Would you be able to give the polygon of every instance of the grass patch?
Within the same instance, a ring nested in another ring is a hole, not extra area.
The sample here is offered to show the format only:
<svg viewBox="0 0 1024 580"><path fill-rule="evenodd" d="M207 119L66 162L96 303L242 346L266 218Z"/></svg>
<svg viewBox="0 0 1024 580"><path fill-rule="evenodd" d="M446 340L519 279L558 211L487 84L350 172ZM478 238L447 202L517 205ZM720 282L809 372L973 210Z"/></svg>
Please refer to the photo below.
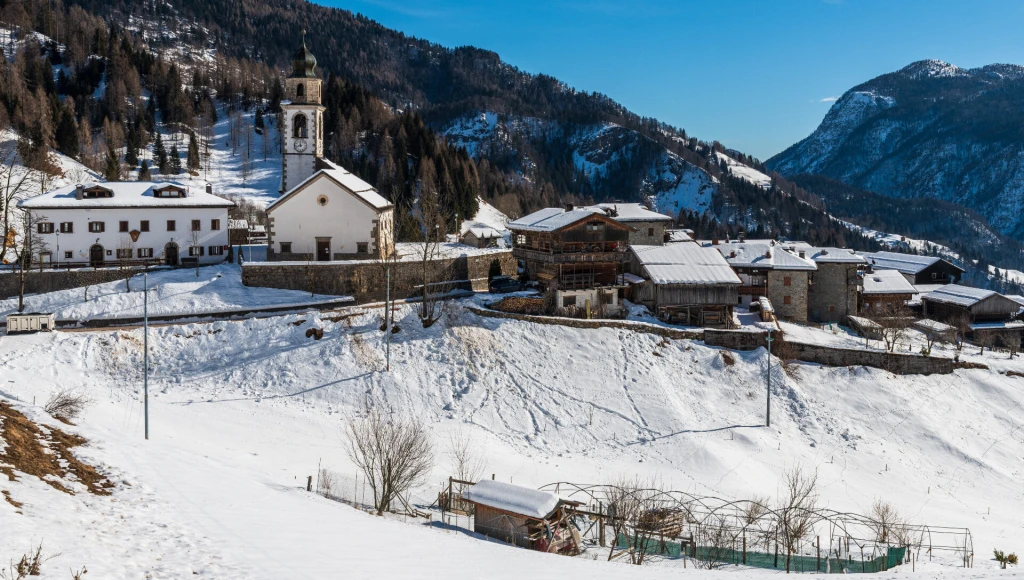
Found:
<svg viewBox="0 0 1024 580"><path fill-rule="evenodd" d="M15 471L36 477L58 490L74 495L73 491L58 480L69 481L76 480L84 485L91 494L109 496L114 485L92 466L82 462L72 452L73 448L84 445L87 441L80 436L66 433L59 429L37 425L7 403L0 401L0 437L6 445L0 456L0 473L6 474L10 481L17 481Z"/></svg>

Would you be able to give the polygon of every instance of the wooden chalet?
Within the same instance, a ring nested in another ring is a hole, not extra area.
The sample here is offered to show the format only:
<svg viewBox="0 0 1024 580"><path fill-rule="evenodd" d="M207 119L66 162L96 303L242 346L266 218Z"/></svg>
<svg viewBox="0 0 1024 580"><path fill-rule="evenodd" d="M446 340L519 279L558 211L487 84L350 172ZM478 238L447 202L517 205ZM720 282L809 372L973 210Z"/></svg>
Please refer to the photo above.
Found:
<svg viewBox="0 0 1024 580"><path fill-rule="evenodd" d="M1024 338L1024 322L1015 319L1021 314L1021 304L1015 300L1002 295L994 291L957 285L948 284L921 296L924 315L929 318L951 323L955 326L966 323L969 327L969 336L976 342L995 346L1017 344Z"/></svg>
<svg viewBox="0 0 1024 580"><path fill-rule="evenodd" d="M574 555L579 553L580 537L578 530L568 522L572 507L579 506L578 502L563 500L554 494L508 483L491 480L483 480L462 492L462 499L474 505L474 532L525 548L547 552Z"/></svg>
<svg viewBox="0 0 1024 580"><path fill-rule="evenodd" d="M714 248L701 246L691 241L660 246L631 246L630 252L632 273L643 278L643 282L634 286L633 300L646 306L661 319L680 324L726 328L731 327L733 307L738 303L737 289L743 283L722 255Z"/></svg>
<svg viewBox="0 0 1024 580"><path fill-rule="evenodd" d="M527 276L555 294L556 304L561 307L589 305L606 309L609 315L621 310L618 293L608 291L621 287L620 277L626 270L629 259L627 252L631 228L600 212L588 209L567 208L547 208L511 222L507 226L512 233L513 255L520 260Z"/></svg>

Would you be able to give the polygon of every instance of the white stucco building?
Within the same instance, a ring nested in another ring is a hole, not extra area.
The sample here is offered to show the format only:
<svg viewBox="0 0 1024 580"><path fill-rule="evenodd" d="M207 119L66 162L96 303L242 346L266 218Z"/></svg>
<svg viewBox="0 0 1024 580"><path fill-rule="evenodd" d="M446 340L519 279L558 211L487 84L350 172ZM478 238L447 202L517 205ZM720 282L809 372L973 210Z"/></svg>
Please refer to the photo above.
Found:
<svg viewBox="0 0 1024 580"><path fill-rule="evenodd" d="M394 250L394 206L367 183L344 169L324 159L317 159L318 171L267 207L268 223L268 260L286 261L367 259L390 255Z"/></svg>
<svg viewBox="0 0 1024 580"><path fill-rule="evenodd" d="M323 157L323 129L322 82L315 74L316 59L307 49L304 43L292 60L293 71L286 80L286 101L282 101L284 120L281 126L283 141L281 196L267 207L268 225L268 260L285 261L368 259L390 254L394 248L394 206L366 182Z"/></svg>
<svg viewBox="0 0 1024 580"><path fill-rule="evenodd" d="M46 246L34 259L46 263L99 267L126 264L161 263L171 265L194 263L209 264L224 261L228 246L228 211L234 204L229 200L173 182L104 182L72 185L21 201L18 206L31 212L35 236Z"/></svg>

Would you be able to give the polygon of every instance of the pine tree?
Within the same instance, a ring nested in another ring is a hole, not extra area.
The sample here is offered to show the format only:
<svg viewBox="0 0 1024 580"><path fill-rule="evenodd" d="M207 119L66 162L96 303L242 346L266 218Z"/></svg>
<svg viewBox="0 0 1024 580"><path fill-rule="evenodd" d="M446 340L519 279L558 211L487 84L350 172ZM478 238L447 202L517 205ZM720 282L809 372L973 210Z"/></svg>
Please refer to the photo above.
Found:
<svg viewBox="0 0 1024 580"><path fill-rule="evenodd" d="M265 127L263 111L261 107L257 107L256 110L254 124L259 133L262 134Z"/></svg>
<svg viewBox="0 0 1024 580"><path fill-rule="evenodd" d="M166 174L168 171L168 155L162 139L161 134L157 131L154 146L154 156L157 162L160 174Z"/></svg>
<svg viewBox="0 0 1024 580"><path fill-rule="evenodd" d="M172 145L170 152L170 169L173 174L177 174L181 172L182 168L179 152L176 145Z"/></svg>
<svg viewBox="0 0 1024 580"><path fill-rule="evenodd" d="M114 149L108 148L106 156L106 163L104 171L104 178L108 181L116 181L120 180L120 169L118 160L118 156Z"/></svg>
<svg viewBox="0 0 1024 580"><path fill-rule="evenodd" d="M195 133L191 133L189 139L187 154L187 168L191 171L197 171L200 169L201 165L198 142Z"/></svg>
<svg viewBox="0 0 1024 580"><path fill-rule="evenodd" d="M75 120L73 111L69 111L66 105L61 113L55 136L57 148L63 154L73 158L77 158L79 154L79 147L78 126Z"/></svg>
<svg viewBox="0 0 1024 580"><path fill-rule="evenodd" d="M147 160L142 160L140 170L138 176L138 181L151 181L152 177L150 171L149 164Z"/></svg>

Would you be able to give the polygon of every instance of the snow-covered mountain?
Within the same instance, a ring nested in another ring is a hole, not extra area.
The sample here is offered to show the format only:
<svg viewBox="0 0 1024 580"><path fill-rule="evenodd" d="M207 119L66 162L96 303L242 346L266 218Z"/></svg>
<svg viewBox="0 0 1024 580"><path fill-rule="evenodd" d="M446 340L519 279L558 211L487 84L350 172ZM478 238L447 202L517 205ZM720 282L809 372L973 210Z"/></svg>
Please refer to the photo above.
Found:
<svg viewBox="0 0 1024 580"><path fill-rule="evenodd" d="M821 174L864 189L899 198L934 198L959 203L979 212L1002 233L1024 240L1024 100L1024 67L1013 65L993 65L972 69L963 69L941 61L927 59L853 87L836 102L814 133L769 160L766 165L784 175Z"/></svg>
<svg viewBox="0 0 1024 580"><path fill-rule="evenodd" d="M464 147L474 158L512 159L525 179L531 179L538 168L532 157L540 150L552 150L570 159L577 179L594 182L595 188L623 201L643 201L662 212L675 217L683 209L702 213L710 207L712 196L717 192L718 180L703 169L696 166L637 131L611 122L584 124L567 123L537 117L504 115L491 111L483 111L457 118L440 128L449 142ZM617 189L608 182L621 183L628 186Z"/></svg>

